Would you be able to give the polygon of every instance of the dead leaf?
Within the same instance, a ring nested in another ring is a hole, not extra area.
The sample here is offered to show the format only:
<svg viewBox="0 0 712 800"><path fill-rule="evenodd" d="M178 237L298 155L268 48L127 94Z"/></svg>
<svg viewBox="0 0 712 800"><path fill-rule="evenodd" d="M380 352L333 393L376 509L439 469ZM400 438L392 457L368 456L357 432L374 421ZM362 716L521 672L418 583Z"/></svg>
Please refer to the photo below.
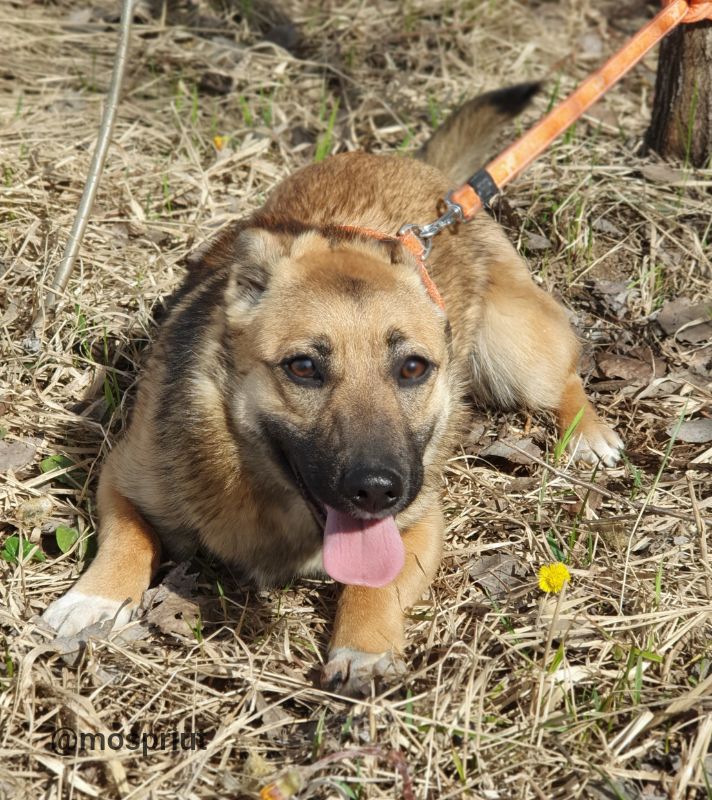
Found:
<svg viewBox="0 0 712 800"><path fill-rule="evenodd" d="M300 35L299 30L291 21L290 23L275 25L266 32L264 40L272 42L288 52L294 53L300 41Z"/></svg>
<svg viewBox="0 0 712 800"><path fill-rule="evenodd" d="M666 164L650 164L642 167L641 172L645 179L654 183L659 183L671 185L677 185L687 183L688 177L684 171L673 168Z"/></svg>
<svg viewBox="0 0 712 800"><path fill-rule="evenodd" d="M261 718L262 722L268 729L265 733L269 739L280 738L283 734L283 727L292 724L295 718L288 713L278 705L270 704L261 692L255 692L255 706L257 710L261 712Z"/></svg>
<svg viewBox="0 0 712 800"><path fill-rule="evenodd" d="M584 512L585 519L591 519L594 513L601 507L603 500L603 496L600 492L590 489L581 488L574 491L578 499L570 504L565 505L565 510L575 516Z"/></svg>
<svg viewBox="0 0 712 800"><path fill-rule="evenodd" d="M196 623L201 617L200 605L193 600L198 574L186 574L191 562L186 561L179 564L171 570L159 586L144 593L141 605L146 611L144 621L159 628L163 633L190 638L195 638L194 628Z"/></svg>
<svg viewBox="0 0 712 800"><path fill-rule="evenodd" d="M623 312L627 310L628 300L632 290L629 282L623 281L594 280L591 286L592 292L597 296L607 312L617 317L621 317Z"/></svg>
<svg viewBox="0 0 712 800"><path fill-rule="evenodd" d="M506 492L525 494L541 486L541 479L536 476L521 476L512 478L507 485Z"/></svg>
<svg viewBox="0 0 712 800"><path fill-rule="evenodd" d="M9 441L4 439L0 441L0 473L4 473L11 469L16 471L30 464L34 459L37 448L43 441L38 438L28 438Z"/></svg>
<svg viewBox="0 0 712 800"><path fill-rule="evenodd" d="M705 443L712 441L712 418L704 418L687 421L680 425L676 438L677 441L696 444ZM678 423L674 423L666 429L667 435L672 435Z"/></svg>
<svg viewBox="0 0 712 800"><path fill-rule="evenodd" d="M623 235L621 230L615 225L604 218L604 217L600 217L592 222L592 229L617 237L621 237ZM620 284L626 286L628 284Z"/></svg>
<svg viewBox="0 0 712 800"><path fill-rule="evenodd" d="M602 353L597 358L598 366L606 378L617 378L639 384L647 384L653 376L653 369L652 365L638 359L610 353Z"/></svg>
<svg viewBox="0 0 712 800"><path fill-rule="evenodd" d="M705 389L705 380L698 375L692 372L682 370L671 373L664 378L655 379L644 389L638 395L638 399L644 399L664 397L679 393L682 388L686 384L691 384ZM599 385L597 384L595 389L599 390Z"/></svg>
<svg viewBox="0 0 712 800"><path fill-rule="evenodd" d="M157 605L149 610L144 618L146 622L157 627L164 633L187 638L195 638L195 625L200 618L200 607L198 603L172 593L167 593L160 598Z"/></svg>
<svg viewBox="0 0 712 800"><path fill-rule="evenodd" d="M12 302L11 301L0 317L0 327L9 326L19 315L19 309L16 303Z"/></svg>
<svg viewBox="0 0 712 800"><path fill-rule="evenodd" d="M595 123L605 125L615 130L620 128L620 124L618 116L614 110L602 100L591 107L586 114L587 118Z"/></svg>
<svg viewBox="0 0 712 800"><path fill-rule="evenodd" d="M128 245L130 237L130 225L125 222L114 222L106 225L105 230L112 236L112 244L118 249L124 248Z"/></svg>
<svg viewBox="0 0 712 800"><path fill-rule="evenodd" d="M93 20L93 9L90 7L84 7L82 8L76 8L69 12L66 17L66 21L64 28L69 31L86 33L87 32L94 32L94 28L91 24Z"/></svg>
<svg viewBox="0 0 712 800"><path fill-rule="evenodd" d="M486 556L476 560L472 564L469 571L473 582L479 585L491 597L501 596L520 584L527 574L527 570L514 556L507 554L497 554L490 556Z"/></svg>
<svg viewBox="0 0 712 800"><path fill-rule="evenodd" d="M527 250L537 251L540 250L547 250L552 248L552 242L546 237L542 235L530 232L526 234L524 245Z"/></svg>
<svg viewBox="0 0 712 800"><path fill-rule="evenodd" d="M512 440L511 444L517 445L518 450L508 444L507 440L497 440L482 450L477 453L478 457L483 459L494 458L499 458L504 459L514 464L527 465L532 463L532 459L530 455L536 458L541 458L542 454L542 450L529 437L516 441ZM520 449L524 451L520 453Z"/></svg>
<svg viewBox="0 0 712 800"><path fill-rule="evenodd" d="M627 350L627 355L632 358L638 359L647 364L651 364L653 371L653 378L657 379L666 375L668 368L667 362L662 358L655 356L650 346L640 345Z"/></svg>
<svg viewBox="0 0 712 800"><path fill-rule="evenodd" d="M701 349L693 354L689 362L689 368L694 372L704 377L712 377L712 345Z"/></svg>
<svg viewBox="0 0 712 800"><path fill-rule="evenodd" d="M113 619L109 619L94 623L75 633L65 636L57 636L42 618L38 616L33 620L37 626L52 635L52 640L36 649L42 652L57 653L67 665L73 668L77 667L82 658L86 643L90 640L108 640L112 633ZM110 680L113 674L102 670L103 676Z"/></svg>
<svg viewBox="0 0 712 800"><path fill-rule="evenodd" d="M200 77L199 84L199 88L200 92L212 95L226 95L232 92L234 84L233 78L228 74L217 72L212 70L208 70Z"/></svg>
<svg viewBox="0 0 712 800"><path fill-rule="evenodd" d="M630 532L627 524L616 520L608 520L604 519L596 527L596 531L598 531L602 539L616 550L620 552L626 550L629 542Z"/></svg>
<svg viewBox="0 0 712 800"><path fill-rule="evenodd" d="M693 344L704 343L712 341L712 302L693 304L688 298L679 298L673 301L666 302L658 314L656 322L667 335L674 335L676 339Z"/></svg>
<svg viewBox="0 0 712 800"><path fill-rule="evenodd" d="M467 437L466 443L470 445L478 445L484 435L486 430L485 425L481 424L473 424Z"/></svg>
<svg viewBox="0 0 712 800"><path fill-rule="evenodd" d="M578 58L599 60L604 51L604 46L601 38L596 32L588 32L579 37L577 41L577 49L576 54Z"/></svg>

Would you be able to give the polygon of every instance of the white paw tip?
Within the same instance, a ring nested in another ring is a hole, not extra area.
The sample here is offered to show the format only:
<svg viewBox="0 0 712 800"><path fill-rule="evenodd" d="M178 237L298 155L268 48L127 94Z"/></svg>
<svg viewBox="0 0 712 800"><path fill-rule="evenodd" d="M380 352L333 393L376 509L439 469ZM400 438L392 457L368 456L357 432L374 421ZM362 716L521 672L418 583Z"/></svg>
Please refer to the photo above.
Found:
<svg viewBox="0 0 712 800"><path fill-rule="evenodd" d="M582 461L594 465L600 460L606 467L614 467L620 460L624 446L622 439L612 429L601 427L598 431L582 434L573 440L570 450L575 461Z"/></svg>
<svg viewBox="0 0 712 800"><path fill-rule="evenodd" d="M115 618L114 626L119 627L125 625L131 620L135 608L123 602L74 590L71 590L51 604L42 615L42 620L56 631L59 636L71 636L89 626L102 621Z"/></svg>
<svg viewBox="0 0 712 800"><path fill-rule="evenodd" d="M368 653L348 648L336 648L330 652L328 662L323 669L321 681L322 685L325 689L352 696L367 695L372 679L379 677L391 679L402 677L406 670L404 663L390 651L378 653Z"/></svg>

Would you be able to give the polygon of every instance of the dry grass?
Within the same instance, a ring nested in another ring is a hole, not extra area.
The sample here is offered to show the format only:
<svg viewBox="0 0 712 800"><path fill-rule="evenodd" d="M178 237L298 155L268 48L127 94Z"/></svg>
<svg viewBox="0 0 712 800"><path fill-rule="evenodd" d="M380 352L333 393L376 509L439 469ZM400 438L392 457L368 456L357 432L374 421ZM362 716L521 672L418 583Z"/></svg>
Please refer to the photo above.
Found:
<svg viewBox="0 0 712 800"><path fill-rule="evenodd" d="M628 443L626 465L593 475L552 461L553 439L543 420L511 415L479 415L463 448L450 462L443 491L451 528L444 565L428 599L414 610L406 681L360 704L314 689L315 666L323 656L334 599L333 588L311 581L268 594L237 587L225 569L203 560L195 567L201 624L141 628L132 642L100 636L78 655L62 655L36 623L36 615L80 573L82 543L94 530L92 494L99 463L125 424L141 351L155 331L154 314L180 279L182 256L221 224L256 207L279 178L314 157L315 149L409 149L424 138L430 122L463 97L513 81L550 75L547 91L567 89L597 61L596 46L608 52L648 14L643 3L533 2L396 2L328 4L295 0L285 7L302 32L296 56L262 40L267 23L251 3L229 10L172 11L165 22L148 14L137 29L116 134L81 256L58 315L35 355L21 346L45 283L58 263L84 183L117 39L111 13L58 0L50 5L6 0L0 6L0 114L3 126L0 216L0 421L4 445L34 437L37 454L27 465L2 475L1 548L18 535L41 547L47 560L0 561L0 797L248 798L282 768L301 769L302 797L394 798L451 798L712 798L712 572L705 541L712 513L709 444L672 443L667 429L683 416L710 416L709 350L663 334L653 317L667 298L710 296L710 171L667 170L637 153L647 120L655 63L651 58L509 189L499 214L542 282L569 306L587 346L589 389ZM207 747L186 753L84 750L64 756L51 750L51 732L66 725L88 733L199 731ZM521 439L525 432L544 448L539 462L489 464L474 455L495 438ZM667 377L618 376L600 367L600 355L613 352L655 363ZM536 587L536 569L561 556L574 576L563 596L545 596ZM213 96L200 87L208 70L232 77L232 92ZM57 525L75 527L83 538L64 555L55 542ZM59 470L41 472L39 461L59 454L72 460ZM623 281L624 303L614 304L607 281ZM214 135L230 137L218 153ZM544 95L529 120L546 108Z"/></svg>

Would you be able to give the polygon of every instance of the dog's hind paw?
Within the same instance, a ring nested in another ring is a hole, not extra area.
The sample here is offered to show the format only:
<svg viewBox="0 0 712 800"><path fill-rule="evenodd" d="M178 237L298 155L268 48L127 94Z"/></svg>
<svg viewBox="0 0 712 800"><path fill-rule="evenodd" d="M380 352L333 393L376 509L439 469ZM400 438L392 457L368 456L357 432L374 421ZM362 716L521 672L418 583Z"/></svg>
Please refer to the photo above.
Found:
<svg viewBox="0 0 712 800"><path fill-rule="evenodd" d="M114 618L114 626L119 627L128 623L132 617L136 607L123 602L95 595L88 595L76 590L71 590L64 595L50 604L41 617L43 621L56 631L58 636L72 636L85 628L98 622Z"/></svg>
<svg viewBox="0 0 712 800"><path fill-rule="evenodd" d="M329 660L322 670L321 679L322 688L352 697L364 696L369 693L372 680L382 678L387 681L401 677L406 671L404 663L389 651L380 653L368 653L348 648L337 648L329 653Z"/></svg>
<svg viewBox="0 0 712 800"><path fill-rule="evenodd" d="M589 425L578 434L574 434L568 448L574 461L595 464L600 460L606 467L614 467L620 459L624 448L624 444L621 438L614 430L604 423L598 421Z"/></svg>

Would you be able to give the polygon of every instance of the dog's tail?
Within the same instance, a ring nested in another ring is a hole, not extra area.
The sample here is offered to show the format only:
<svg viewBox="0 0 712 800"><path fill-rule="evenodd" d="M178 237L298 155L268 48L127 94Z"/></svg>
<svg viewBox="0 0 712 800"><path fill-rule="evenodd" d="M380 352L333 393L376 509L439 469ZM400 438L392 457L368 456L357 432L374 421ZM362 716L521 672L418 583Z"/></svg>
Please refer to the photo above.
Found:
<svg viewBox="0 0 712 800"><path fill-rule="evenodd" d="M464 182L485 164L489 148L496 135L498 127L521 112L541 86L540 82L527 82L483 94L471 99L451 114L445 122L417 152L416 157L438 168L449 177L454 187Z"/></svg>

